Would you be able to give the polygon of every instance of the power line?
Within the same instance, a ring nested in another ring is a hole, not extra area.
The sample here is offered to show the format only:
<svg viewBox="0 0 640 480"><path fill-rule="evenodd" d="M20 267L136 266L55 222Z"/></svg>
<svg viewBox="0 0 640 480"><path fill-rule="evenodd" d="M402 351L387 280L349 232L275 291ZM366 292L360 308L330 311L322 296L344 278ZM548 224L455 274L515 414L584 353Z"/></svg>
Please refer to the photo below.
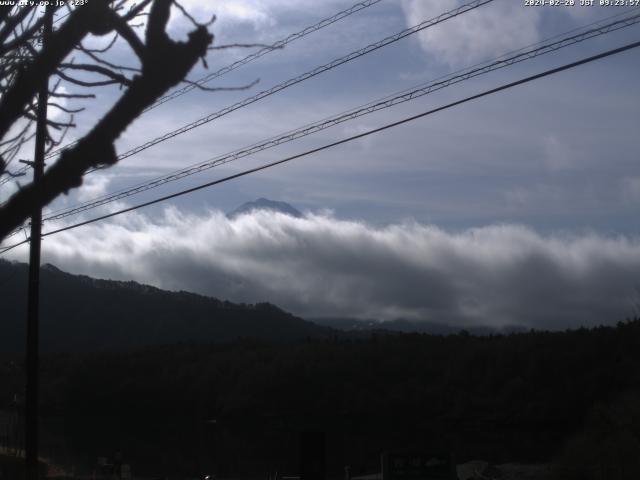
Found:
<svg viewBox="0 0 640 480"><path fill-rule="evenodd" d="M489 3L494 0L474 0L414 26L401 31L339 58L335 59L328 63L317 67L298 76L289 79L268 89L208 115L172 131L168 132L145 143L137 146L117 156L118 161L132 156L155 145L185 133L239 109L247 106L283 90L370 53L381 48L396 42L404 38Z"/></svg>
<svg viewBox="0 0 640 480"><path fill-rule="evenodd" d="M157 144L189 131L230 113L313 77L400 40L408 36L472 10L494 0L474 0L426 21L387 37L381 40L316 68L303 74L276 85L255 95L208 115L177 129L135 147L119 155L117 161L130 157ZM78 142L73 142L47 153L46 158L50 158ZM330 24L322 22L331 20L333 16L309 28L314 29L304 35ZM347 16L348 9L335 16L343 15L330 23ZM295 36L291 41L299 38L306 29L291 36ZM8 177L0 181L0 186L9 181ZM361 2L371 4L381 1L376 0L371 2ZM24 168L18 173L23 173L28 170ZM97 169L88 171L89 174ZM196 88L192 84L188 87ZM356 4L352 9L360 5ZM359 10L353 10L350 14Z"/></svg>
<svg viewBox="0 0 640 480"><path fill-rule="evenodd" d="M604 24L609 20L619 17L640 9L640 6L626 11L603 18L591 23L554 36L519 49L508 52L488 62L483 62L435 79L429 82L395 93L361 106L304 126L297 130L293 130L235 151L177 171L165 176L117 191L111 194L100 196L71 209L61 209L49 213L67 212L76 211L76 207L93 206L95 201L112 199L117 195L131 192L139 193L148 189L143 187L155 188L156 184L162 184L216 166L212 162L220 160L224 157L275 142L280 137L291 135L324 122L327 122L344 115L350 115L359 110L381 102L408 94L415 98L419 96L416 90L430 85L435 87L437 83L444 83L445 80L450 85L474 76L480 75L505 66L509 63L514 63L552 52L573 44L632 25L638 22L638 16L626 18L616 22ZM590 29L572 37L567 37L558 42L550 43L550 41L593 26L600 24L598 28ZM541 47L525 53L526 57L518 61L518 54L537 46ZM505 63L501 67L500 63Z"/></svg>
<svg viewBox="0 0 640 480"><path fill-rule="evenodd" d="M28 238L23 241L16 243L7 247L3 247L0 251L0 255L5 253L17 247L30 242L30 238Z"/></svg>
<svg viewBox="0 0 640 480"><path fill-rule="evenodd" d="M183 95L195 89L199 85L203 85L211 81L261 57L277 49L280 49L287 45L312 33L332 24L357 12L380 2L382 0L367 0L355 4L352 6L303 29L275 42L269 46L261 49L233 63L207 75L195 81L195 85L189 84L162 97L153 104L145 109L145 112Z"/></svg>
<svg viewBox="0 0 640 480"><path fill-rule="evenodd" d="M451 108L477 99L549 76L620 53L639 47L640 40L617 48L551 69L482 92L465 98L389 124L355 135L273 162L209 182L124 209L53 230L43 234L43 237L49 236L100 221L194 192L254 173L343 144L381 132ZM26 240L4 248L0 253L4 253L20 245L27 243L30 240Z"/></svg>
<svg viewBox="0 0 640 480"><path fill-rule="evenodd" d="M226 154L221 155L195 165L118 192L102 196L69 209L64 209L52 212L44 220L57 220L89 210L160 186L251 155L256 153L303 137L353 119L407 102L480 75L553 52L571 45L633 25L640 22L640 13L636 15L615 21L554 42L545 43L533 49L520 51L514 55L483 64L478 67L465 70L434 81L367 104L348 111L285 133Z"/></svg>
<svg viewBox="0 0 640 480"><path fill-rule="evenodd" d="M382 0L366 0L357 3L346 9L339 12L299 31L291 34L286 37L247 56L203 77L188 85L174 91L160 98L153 104L146 108L143 112L144 113L165 103L181 96L197 88L238 68L262 57L267 54L279 49L283 48L288 44L300 39L312 33L322 29L351 15L380 2ZM56 155L65 149L77 143L76 141L67 144L48 153L46 158L50 158Z"/></svg>
<svg viewBox="0 0 640 480"><path fill-rule="evenodd" d="M17 228L5 236L3 240L4 241L20 233L21 232L25 232L25 237L26 235L26 228L31 226L30 222L28 222Z"/></svg>
<svg viewBox="0 0 640 480"><path fill-rule="evenodd" d="M0 186L4 185L10 181L15 177L23 176L28 171L30 167L29 166L26 166L22 167L16 171L6 175L4 177L0 178Z"/></svg>
<svg viewBox="0 0 640 480"><path fill-rule="evenodd" d="M432 92L474 77L526 60L549 53L585 40L636 24L639 20L640 15L635 15L605 24L604 22L638 10L637 8L604 18L590 24L577 28L535 44L502 55L496 59L467 68L437 79L429 83L423 84L383 98L302 127L209 160L155 179L103 196L69 209L63 209L51 212L44 220L57 220L89 210L157 187L165 184L253 154L325 129L343 122L426 95ZM588 29L576 35L563 38L556 42L548 42L571 32ZM17 228L5 240L21 231ZM587 29L597 24L596 28Z"/></svg>

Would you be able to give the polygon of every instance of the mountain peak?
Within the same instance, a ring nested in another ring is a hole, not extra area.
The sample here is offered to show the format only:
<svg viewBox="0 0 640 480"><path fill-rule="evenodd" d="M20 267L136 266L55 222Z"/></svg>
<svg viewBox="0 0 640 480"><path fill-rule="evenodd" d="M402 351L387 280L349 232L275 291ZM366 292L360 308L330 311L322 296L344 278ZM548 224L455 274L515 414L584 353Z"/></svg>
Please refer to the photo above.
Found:
<svg viewBox="0 0 640 480"><path fill-rule="evenodd" d="M252 211L261 210L274 211L297 218L301 218L305 216L298 210L286 202L276 201L261 197L254 201L244 203L234 210L226 214L229 219L234 219L242 215L251 213Z"/></svg>

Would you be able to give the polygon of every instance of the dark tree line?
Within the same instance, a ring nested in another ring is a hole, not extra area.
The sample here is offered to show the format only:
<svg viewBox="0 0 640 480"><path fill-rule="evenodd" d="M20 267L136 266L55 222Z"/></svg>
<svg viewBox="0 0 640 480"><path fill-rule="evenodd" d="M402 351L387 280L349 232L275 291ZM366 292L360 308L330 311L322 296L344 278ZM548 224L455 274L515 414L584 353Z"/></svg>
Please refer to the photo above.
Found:
<svg viewBox="0 0 640 480"><path fill-rule="evenodd" d="M597 462L601 451L614 451L625 460L640 457L640 410L632 408L640 402L640 319L613 327L477 337L472 335L374 334L367 339L320 339L283 343L245 340L219 344L180 343L120 353L50 356L45 363L43 414L51 417L62 416L68 424L93 425L96 418L110 426L115 421L130 438L148 438L146 446L180 439L194 451L208 443L206 422L215 419L218 451L243 457L238 466L259 471L279 457L284 465L293 450L277 451L273 448L300 431L325 431L331 440L330 455L336 470L351 462L375 468L380 450L392 448L452 449L462 461L480 457L497 462L574 460L586 456ZM88 442L87 431L79 437Z"/></svg>

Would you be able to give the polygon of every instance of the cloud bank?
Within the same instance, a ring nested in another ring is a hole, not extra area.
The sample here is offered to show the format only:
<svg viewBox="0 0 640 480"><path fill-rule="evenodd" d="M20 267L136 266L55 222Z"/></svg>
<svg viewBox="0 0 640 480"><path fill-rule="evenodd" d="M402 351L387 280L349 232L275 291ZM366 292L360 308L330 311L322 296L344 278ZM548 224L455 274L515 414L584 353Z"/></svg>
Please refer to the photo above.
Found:
<svg viewBox="0 0 640 480"><path fill-rule="evenodd" d="M434 226L409 222L378 228L359 222L340 220L326 214L309 214L300 220L276 212L258 211L230 220L217 210L196 215L169 208L153 220L141 214L131 214L112 223L100 223L45 238L43 260L67 270L104 278L131 279L169 289L181 289L243 302L269 301L302 316L353 316L386 319L402 317L458 325L521 325L550 329L612 323L632 316L638 304L640 261L640 238L607 238L593 234L581 236L542 236L523 226L497 225L451 233Z"/></svg>
<svg viewBox="0 0 640 480"><path fill-rule="evenodd" d="M539 41L540 9L523 7L521 2L508 1L485 5L459 16L433 28L426 29L418 34L422 49L439 60L453 67L465 66L497 56L514 49ZM402 4L407 24L412 26L469 2L458 0L403 0Z"/></svg>

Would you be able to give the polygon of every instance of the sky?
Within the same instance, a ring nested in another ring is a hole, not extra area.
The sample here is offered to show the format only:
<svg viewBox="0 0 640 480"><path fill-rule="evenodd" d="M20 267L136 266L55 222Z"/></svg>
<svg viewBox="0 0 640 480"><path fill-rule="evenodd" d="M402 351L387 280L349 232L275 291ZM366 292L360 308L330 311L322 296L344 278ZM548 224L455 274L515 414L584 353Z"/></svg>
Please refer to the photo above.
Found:
<svg viewBox="0 0 640 480"><path fill-rule="evenodd" d="M248 304L267 300L303 317L342 316L386 320L401 318L460 325L516 325L552 329L613 323L636 315L640 306L640 167L638 151L640 51L634 50L461 105L374 135L168 202L45 238L42 260L68 271L104 278L131 279L173 290L181 289ZM115 167L88 175L83 186L49 206L56 210L172 172L497 57L625 11L624 7L527 7L523 1L495 0L255 103L127 159ZM135 122L115 146L121 152L460 5L462 0L384 0L217 79L211 86L238 87L258 83L247 90L190 93L150 111ZM357 134L572 61L640 39L637 25L449 87L402 105L380 111L128 199L44 227L48 230L187 188ZM182 0L182 4L200 21L218 16L211 28L217 45L240 43L270 44L354 4L348 0L240 0L228 1ZM277 213L258 212L230 220L223 213L259 197L288 202L306 214L300 220ZM105 87L79 117L70 140L83 135L123 92ZM246 56L256 49L235 48L210 51L207 70L200 64L189 77L194 80ZM181 38L193 27L175 10L169 27L173 37ZM125 44L118 43L111 54L114 61L135 66L135 59ZM14 249L8 258L25 261L27 249ZM18 186L2 186L1 199ZM105 45L104 38L91 38L89 45Z"/></svg>

